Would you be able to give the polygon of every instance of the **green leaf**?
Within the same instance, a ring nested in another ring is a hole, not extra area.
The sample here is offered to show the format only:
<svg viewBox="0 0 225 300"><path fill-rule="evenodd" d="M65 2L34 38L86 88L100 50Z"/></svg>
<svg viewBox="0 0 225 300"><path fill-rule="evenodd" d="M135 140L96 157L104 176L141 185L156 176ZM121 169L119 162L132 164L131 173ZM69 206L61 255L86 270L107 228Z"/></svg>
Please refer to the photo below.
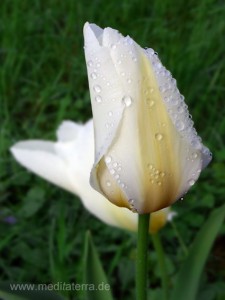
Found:
<svg viewBox="0 0 225 300"><path fill-rule="evenodd" d="M85 238L84 262L84 272L83 281L86 285L85 294L85 300L113 300L113 298L110 290L110 286L108 283L107 278L103 269L101 263L94 245L92 240L90 232L87 232Z"/></svg>
<svg viewBox="0 0 225 300"><path fill-rule="evenodd" d="M192 300L196 299L199 283L203 269L205 264L211 248L225 217L225 204L212 212L209 218L203 226L197 235L191 248L189 254L187 258L183 264L178 274L176 279L176 283L175 287L173 291L171 300L176 300L180 299L185 300Z"/></svg>
<svg viewBox="0 0 225 300"><path fill-rule="evenodd" d="M65 300L62 296L57 294L54 292L47 290L45 291L41 289L43 288L44 290L44 284L40 286L39 285L31 284L25 283L27 284L9 283L0 283L0 300L41 300L39 299L46 300ZM50 285L45 285L49 287L49 289L54 287L54 284Z"/></svg>
<svg viewBox="0 0 225 300"><path fill-rule="evenodd" d="M23 205L19 212L20 216L23 217L28 218L32 217L35 213L37 213L39 209L43 206L46 199L45 196L44 190L38 187L33 187L35 188L30 189L28 193L25 197Z"/></svg>

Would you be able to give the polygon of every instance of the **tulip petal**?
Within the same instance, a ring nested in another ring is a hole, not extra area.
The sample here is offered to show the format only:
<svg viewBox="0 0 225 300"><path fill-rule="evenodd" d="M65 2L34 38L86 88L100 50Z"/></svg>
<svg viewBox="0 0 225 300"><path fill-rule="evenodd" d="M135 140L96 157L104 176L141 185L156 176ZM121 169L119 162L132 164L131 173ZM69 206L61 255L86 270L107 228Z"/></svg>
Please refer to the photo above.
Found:
<svg viewBox="0 0 225 300"><path fill-rule="evenodd" d="M120 208L114 205L99 193L91 188L89 183L90 171L94 158L94 145L93 122L92 119L83 125L75 123L71 121L64 121L57 130L58 142L55 143L46 141L31 141L19 142L12 147L11 151L18 162L33 172L51 182L67 190L80 196L83 204L88 211L104 222L112 226L123 228L132 231L137 231L137 226L138 216L125 208ZM152 214L149 230L152 233L154 233L164 226L169 215L169 209L166 209Z"/></svg>
<svg viewBox="0 0 225 300"><path fill-rule="evenodd" d="M62 122L57 130L57 139L62 142L67 142L71 141L76 140L79 134L79 131L82 130L83 126L84 126L83 124L79 124L68 120L69 121L64 121Z"/></svg>
<svg viewBox="0 0 225 300"><path fill-rule="evenodd" d="M211 159L209 150L203 146L200 139L197 135L182 96L176 86L176 82L162 65L157 56L152 49L145 50L141 48L129 37L124 38L117 31L107 28L101 34L101 42L90 24L86 24L84 29L85 45L85 53L87 62L95 130L95 147L96 151L95 162L91 177L92 186L104 195L113 203L119 206L129 207L134 211L141 213L153 212L168 206L181 197L195 183L202 169ZM110 86L112 79L115 84L115 90ZM114 121L110 127L109 117ZM93 69L89 71L91 61ZM111 95L116 95L113 102Z"/></svg>
<svg viewBox="0 0 225 300"><path fill-rule="evenodd" d="M16 143L10 150L15 158L18 162L29 170L42 177L48 181L65 189L71 192L76 193L76 187L70 183L67 179L67 170L66 166L64 162L56 153L54 147L54 143L46 141L31 141L24 141Z"/></svg>

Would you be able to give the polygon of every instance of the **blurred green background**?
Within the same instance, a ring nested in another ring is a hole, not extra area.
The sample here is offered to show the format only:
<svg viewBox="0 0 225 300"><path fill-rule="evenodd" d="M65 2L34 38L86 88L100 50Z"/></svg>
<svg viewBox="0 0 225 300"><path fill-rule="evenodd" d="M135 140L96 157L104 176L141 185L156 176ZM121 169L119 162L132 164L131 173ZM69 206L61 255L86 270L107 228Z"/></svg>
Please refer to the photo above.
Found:
<svg viewBox="0 0 225 300"><path fill-rule="evenodd" d="M33 175L18 165L9 153L9 147L19 140L32 139L55 139L55 130L62 120L85 121L91 117L91 111L87 77L83 49L83 24L87 21L96 23L102 27L112 27L133 38L143 47L150 47L158 52L163 64L169 69L177 80L179 89L185 97L197 131L213 154L213 160L209 167L202 173L198 182L185 197L183 201L178 201L173 207L178 214L174 221L175 228L169 224L160 232L168 258L168 266L171 277L175 274L184 256L177 237L177 230L188 247L196 233L213 208L219 206L224 202L225 186L225 107L224 103L225 85L225 1L206 0L192 1L166 0L162 1L126 0L95 0L91 1L59 0L0 0L0 281L46 283L61 281L81 283L83 237L86 230L90 228L117 300L134 298L134 279L135 235L106 225L93 217L84 209L79 199ZM225 236L224 226L213 247L203 275L199 298L204 300L225 299L225 256L224 252ZM160 288L159 276L156 255L149 243L149 275L151 288L157 293ZM78 292L73 297L68 293L71 299L82 299Z"/></svg>

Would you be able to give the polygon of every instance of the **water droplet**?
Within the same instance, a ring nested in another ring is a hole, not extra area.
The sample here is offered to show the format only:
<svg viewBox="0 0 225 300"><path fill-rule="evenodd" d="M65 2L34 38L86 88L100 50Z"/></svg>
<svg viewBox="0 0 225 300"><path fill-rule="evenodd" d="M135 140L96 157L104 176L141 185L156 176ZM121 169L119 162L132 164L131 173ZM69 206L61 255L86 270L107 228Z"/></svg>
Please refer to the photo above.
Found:
<svg viewBox="0 0 225 300"><path fill-rule="evenodd" d="M115 179L119 179L120 175L119 177L119 174L116 174L115 177Z"/></svg>
<svg viewBox="0 0 225 300"><path fill-rule="evenodd" d="M93 89L94 89L95 92L100 93L101 91L101 87L98 85L94 85Z"/></svg>
<svg viewBox="0 0 225 300"><path fill-rule="evenodd" d="M111 163L112 159L110 156L107 156L105 159L106 164L107 164Z"/></svg>
<svg viewBox="0 0 225 300"><path fill-rule="evenodd" d="M195 180L191 179L188 181L188 183L191 187L192 186L195 184Z"/></svg>
<svg viewBox="0 0 225 300"><path fill-rule="evenodd" d="M90 74L92 75L90 75L92 79L96 79L97 78L97 74L94 72L92 73Z"/></svg>
<svg viewBox="0 0 225 300"><path fill-rule="evenodd" d="M158 186L161 186L162 184L159 180L157 183Z"/></svg>
<svg viewBox="0 0 225 300"><path fill-rule="evenodd" d="M137 58L136 57L132 57L132 60L135 62L137 62Z"/></svg>
<svg viewBox="0 0 225 300"><path fill-rule="evenodd" d="M106 184L108 187L111 186L111 182L109 181L107 181Z"/></svg>
<svg viewBox="0 0 225 300"><path fill-rule="evenodd" d="M128 82L130 84L132 81L129 77L127 80L127 84Z"/></svg>
<svg viewBox="0 0 225 300"><path fill-rule="evenodd" d="M122 169L120 166L118 169L118 171L119 173Z"/></svg>
<svg viewBox="0 0 225 300"><path fill-rule="evenodd" d="M87 62L88 67L89 67L93 66L93 62L91 60Z"/></svg>
<svg viewBox="0 0 225 300"><path fill-rule="evenodd" d="M185 199L182 197L179 199L182 201Z"/></svg>
<svg viewBox="0 0 225 300"><path fill-rule="evenodd" d="M109 111L108 114L109 117L112 117L113 115L112 111Z"/></svg>
<svg viewBox="0 0 225 300"><path fill-rule="evenodd" d="M121 183L121 187L124 188L125 186L125 184L123 183Z"/></svg>
<svg viewBox="0 0 225 300"><path fill-rule="evenodd" d="M111 44L111 49L116 49L116 45L115 44Z"/></svg>
<svg viewBox="0 0 225 300"><path fill-rule="evenodd" d="M121 64L121 60L118 60L117 63L119 66Z"/></svg>
<svg viewBox="0 0 225 300"><path fill-rule="evenodd" d="M162 68L162 64L160 62L156 64L156 68L161 69Z"/></svg>
<svg viewBox="0 0 225 300"><path fill-rule="evenodd" d="M118 163L116 162L114 162L113 165L113 167L117 167Z"/></svg>
<svg viewBox="0 0 225 300"><path fill-rule="evenodd" d="M125 76L125 72L121 72L121 76Z"/></svg>
<svg viewBox="0 0 225 300"><path fill-rule="evenodd" d="M97 68L98 68L102 65L99 63L96 64Z"/></svg>
<svg viewBox="0 0 225 300"><path fill-rule="evenodd" d="M162 178L163 176L164 178L165 174L164 172L160 172L159 174Z"/></svg>
<svg viewBox="0 0 225 300"><path fill-rule="evenodd" d="M185 128L185 126L183 122L179 120L177 120L175 124L178 130L181 131Z"/></svg>
<svg viewBox="0 0 225 300"><path fill-rule="evenodd" d="M129 199L128 201L132 206L134 204L134 200L133 199Z"/></svg>
<svg viewBox="0 0 225 300"><path fill-rule="evenodd" d="M197 153L193 153L192 156L192 158L196 159L198 156L198 154Z"/></svg>
<svg viewBox="0 0 225 300"><path fill-rule="evenodd" d="M152 164L148 164L148 168L151 169L153 168L153 165Z"/></svg>
<svg viewBox="0 0 225 300"><path fill-rule="evenodd" d="M154 91L154 89L152 87L150 90L150 93L153 93Z"/></svg>
<svg viewBox="0 0 225 300"><path fill-rule="evenodd" d="M152 185L154 182L153 178L151 181Z"/></svg>
<svg viewBox="0 0 225 300"><path fill-rule="evenodd" d="M95 99L96 102L101 103L102 101L102 100L101 96L96 96Z"/></svg>
<svg viewBox="0 0 225 300"><path fill-rule="evenodd" d="M179 106L177 109L178 114L179 113L182 113L184 110L182 106Z"/></svg>
<svg viewBox="0 0 225 300"><path fill-rule="evenodd" d="M155 136L156 140L161 141L163 139L163 135L160 133L156 133Z"/></svg>
<svg viewBox="0 0 225 300"><path fill-rule="evenodd" d="M147 99L147 104L149 107L153 107L155 103L153 100L149 99Z"/></svg>
<svg viewBox="0 0 225 300"><path fill-rule="evenodd" d="M159 172L157 169L155 172L156 175L160 173Z"/></svg>
<svg viewBox="0 0 225 300"><path fill-rule="evenodd" d="M132 102L132 98L129 96L124 96L122 100L126 107L127 107L131 106Z"/></svg>
<svg viewBox="0 0 225 300"><path fill-rule="evenodd" d="M114 169L110 169L110 174L113 174L111 175L115 174L115 170Z"/></svg>

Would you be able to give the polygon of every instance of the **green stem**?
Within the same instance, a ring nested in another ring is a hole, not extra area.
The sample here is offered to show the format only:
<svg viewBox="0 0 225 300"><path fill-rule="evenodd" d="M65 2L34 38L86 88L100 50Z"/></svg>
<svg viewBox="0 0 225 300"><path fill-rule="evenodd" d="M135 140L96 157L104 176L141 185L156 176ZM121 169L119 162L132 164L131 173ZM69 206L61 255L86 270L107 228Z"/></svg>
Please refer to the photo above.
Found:
<svg viewBox="0 0 225 300"><path fill-rule="evenodd" d="M136 270L136 299L139 300L146 300L147 298L147 254L148 244L149 226L150 214L139 214L138 219L138 232L137 249Z"/></svg>
<svg viewBox="0 0 225 300"><path fill-rule="evenodd" d="M161 241L160 237L158 233L156 233L152 235L152 239L155 250L157 254L158 261L160 270L160 273L163 291L163 298L164 300L168 300L169 298L169 280L166 265L165 256Z"/></svg>

